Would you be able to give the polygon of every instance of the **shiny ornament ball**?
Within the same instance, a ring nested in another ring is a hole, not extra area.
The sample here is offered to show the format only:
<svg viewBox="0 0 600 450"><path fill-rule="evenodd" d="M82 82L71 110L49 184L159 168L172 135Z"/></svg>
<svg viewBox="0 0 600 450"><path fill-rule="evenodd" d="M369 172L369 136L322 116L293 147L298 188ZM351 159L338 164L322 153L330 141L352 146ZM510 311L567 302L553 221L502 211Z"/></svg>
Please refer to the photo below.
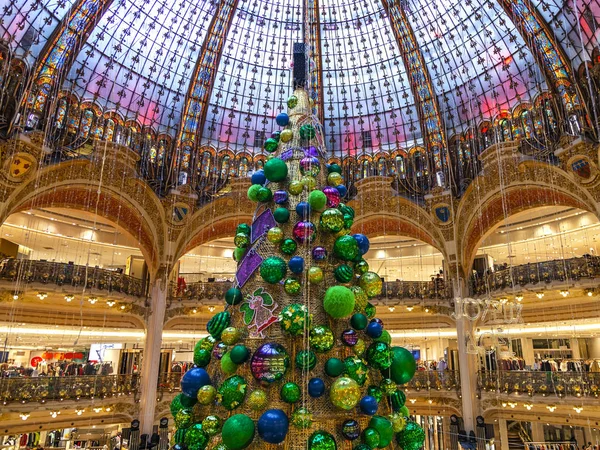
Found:
<svg viewBox="0 0 600 450"><path fill-rule="evenodd" d="M344 218L342 213L338 209L332 208L327 209L321 214L319 224L322 230L331 233L336 233L341 231L344 227Z"/></svg>
<svg viewBox="0 0 600 450"><path fill-rule="evenodd" d="M182 398L191 399L188 397L184 396L184 394L180 393L174 397L170 404L170 411L173 416L174 416L178 413L177 412L184 408L184 405L182 405L181 400ZM193 406L194 405L190 405L189 407Z"/></svg>
<svg viewBox="0 0 600 450"><path fill-rule="evenodd" d="M268 283L273 284L277 283L282 280L285 276L287 272L287 265L283 259L275 256L271 256L262 261L260 268L260 274L263 280Z"/></svg>
<svg viewBox="0 0 600 450"><path fill-rule="evenodd" d="M207 448L209 438L207 434L203 429L201 424L195 424L187 430L184 439L184 444L187 446L188 450L203 450Z"/></svg>
<svg viewBox="0 0 600 450"><path fill-rule="evenodd" d="M412 379L416 370L416 362L412 353L408 350L402 347L392 347L392 359L391 364L387 370L383 372L384 376L388 377L399 385L407 383Z"/></svg>
<svg viewBox="0 0 600 450"><path fill-rule="evenodd" d="M280 396L283 401L287 403L295 403L299 401L301 397L301 392L300 388L296 383L292 382L287 382L281 386L280 392Z"/></svg>
<svg viewBox="0 0 600 450"><path fill-rule="evenodd" d="M309 319L307 309L305 305L295 303L284 307L279 316L279 322L281 327L284 332L294 336L302 335L306 326L308 326Z"/></svg>
<svg viewBox="0 0 600 450"><path fill-rule="evenodd" d="M403 430L396 434L396 441L400 447L404 450L416 450L421 449L425 440L425 433L423 429L416 423L411 421L406 424Z"/></svg>
<svg viewBox="0 0 600 450"><path fill-rule="evenodd" d="M340 210L344 215L348 215L350 218L354 218L355 216L355 212L353 208L345 204L340 203L338 207Z"/></svg>
<svg viewBox="0 0 600 450"><path fill-rule="evenodd" d="M289 278L285 280L284 285L284 289L287 294L292 295L297 295L302 292L302 287L300 281L294 278Z"/></svg>
<svg viewBox="0 0 600 450"><path fill-rule="evenodd" d="M212 354L213 357L218 360L221 360L223 356L227 351L228 347L223 342L219 342L214 348Z"/></svg>
<svg viewBox="0 0 600 450"><path fill-rule="evenodd" d="M339 193L341 198L345 197L347 195L348 191L347 187L343 184L338 184L340 185L335 186Z"/></svg>
<svg viewBox="0 0 600 450"><path fill-rule="evenodd" d="M342 332L342 341L345 345L353 347L358 342L359 336L358 338L358 333L353 329L347 329Z"/></svg>
<svg viewBox="0 0 600 450"><path fill-rule="evenodd" d="M287 371L290 364L290 359L286 350L281 344L275 343L265 343L258 348L253 355L251 361L251 372L255 379L262 382L270 383L281 380Z"/></svg>
<svg viewBox="0 0 600 450"><path fill-rule="evenodd" d="M221 339L222 332L230 325L231 317L230 313L227 311L223 311L214 315L208 322L206 328L208 332L213 338L217 340Z"/></svg>
<svg viewBox="0 0 600 450"><path fill-rule="evenodd" d="M238 225L236 229L236 234L239 233L241 233L249 235L251 234L251 226L245 223L242 223Z"/></svg>
<svg viewBox="0 0 600 450"><path fill-rule="evenodd" d="M243 233L238 233L234 238L234 245L239 248L247 248L250 242L250 239L248 235Z"/></svg>
<svg viewBox="0 0 600 450"><path fill-rule="evenodd" d="M353 379L357 382L359 386L363 386L367 380L368 372L368 368L365 364L360 358L354 356L350 356L344 359L345 371L346 376Z"/></svg>
<svg viewBox="0 0 600 450"><path fill-rule="evenodd" d="M173 439L176 444L172 448L172 450L188 450L186 445L184 443L185 434L187 430L188 429L178 429L174 434Z"/></svg>
<svg viewBox="0 0 600 450"><path fill-rule="evenodd" d="M284 113L281 113L276 116L276 122L279 126L283 127L288 125L289 123L289 118L288 114Z"/></svg>
<svg viewBox="0 0 600 450"><path fill-rule="evenodd" d="M353 279L354 275L353 269L347 264L343 264L339 266L334 270L334 276L337 281L341 283L348 283Z"/></svg>
<svg viewBox="0 0 600 450"><path fill-rule="evenodd" d="M369 298L375 297L381 294L382 290L382 281L378 274L369 271L360 276L359 285L365 292ZM356 240L352 239L356 242Z"/></svg>
<svg viewBox="0 0 600 450"><path fill-rule="evenodd" d="M379 435L379 441L378 448L384 448L388 447L391 443L393 439L394 435L393 426L391 422L388 418L382 416L374 415L369 422L369 428L375 429Z"/></svg>
<svg viewBox="0 0 600 450"><path fill-rule="evenodd" d="M272 153L276 151L278 147L278 140L274 138L269 138L265 140L264 147L265 151L269 153Z"/></svg>
<svg viewBox="0 0 600 450"><path fill-rule="evenodd" d="M351 410L356 406L360 399L361 394L359 385L356 381L348 377L340 377L335 380L330 389L330 399L333 405L344 410Z"/></svg>
<svg viewBox="0 0 600 450"><path fill-rule="evenodd" d="M310 156L317 157L321 154L317 148L317 147L311 145L303 148L305 156Z"/></svg>
<svg viewBox="0 0 600 450"><path fill-rule="evenodd" d="M273 196L272 192L269 188L265 187L260 187L258 190L256 195L257 201L262 202L267 202L271 201Z"/></svg>
<svg viewBox="0 0 600 450"><path fill-rule="evenodd" d="M319 430L314 432L309 438L307 448L307 450L337 450L337 445L334 437L328 432Z"/></svg>
<svg viewBox="0 0 600 450"><path fill-rule="evenodd" d="M369 266L367 262L363 259L359 261L354 263L354 269L357 274L361 275L369 271Z"/></svg>
<svg viewBox="0 0 600 450"><path fill-rule="evenodd" d="M246 396L247 388L247 382L242 376L234 375L224 380L219 387L217 391L218 392L217 399L224 408L230 411L242 404Z"/></svg>
<svg viewBox="0 0 600 450"><path fill-rule="evenodd" d="M254 411L259 411L264 409L268 404L268 395L264 390L258 389L251 392L248 397L247 402L248 406Z"/></svg>
<svg viewBox="0 0 600 450"><path fill-rule="evenodd" d="M205 349L195 349L194 352L193 357L193 361L195 365L201 368L205 368L210 362L211 358L211 352Z"/></svg>
<svg viewBox="0 0 600 450"><path fill-rule="evenodd" d="M288 200L288 195L287 191L283 190L278 190L274 192L273 196L273 200L276 204L280 205L285 204Z"/></svg>
<svg viewBox="0 0 600 450"><path fill-rule="evenodd" d="M372 338L377 338L381 336L383 331L383 329L382 325L377 322L372 321L368 324L367 329L367 335Z"/></svg>
<svg viewBox="0 0 600 450"><path fill-rule="evenodd" d="M396 434L397 433L401 431L405 428L407 422L405 416L404 416L399 413L395 412L388 416L388 417L392 424L393 430Z"/></svg>
<svg viewBox="0 0 600 450"><path fill-rule="evenodd" d="M350 290L351 289L355 297L355 312L364 312L368 304L368 298L366 294L363 289L358 286L351 286Z"/></svg>
<svg viewBox="0 0 600 450"><path fill-rule="evenodd" d="M290 259L288 263L288 267L292 273L297 274L301 274L304 270L304 259L299 256L295 256L291 258Z"/></svg>
<svg viewBox="0 0 600 450"><path fill-rule="evenodd" d="M242 260L244 255L245 255L246 251L245 249L237 248L235 248L233 252L233 257L234 261L238 262Z"/></svg>
<svg viewBox="0 0 600 450"><path fill-rule="evenodd" d="M204 369L200 368L192 368L186 372L183 376L181 380L181 389L183 393L187 396L191 398L196 398L199 389L203 386L212 384L210 378L208 374Z"/></svg>
<svg viewBox="0 0 600 450"><path fill-rule="evenodd" d="M409 417L410 415L410 413L408 407L405 405L397 412L404 417Z"/></svg>
<svg viewBox="0 0 600 450"><path fill-rule="evenodd" d="M233 347L230 353L230 357L233 363L238 364L242 364L248 360L250 356L250 350L245 346L240 344Z"/></svg>
<svg viewBox="0 0 600 450"><path fill-rule="evenodd" d="M376 308L372 303L368 302L364 309L364 311L368 319L374 319L376 314Z"/></svg>
<svg viewBox="0 0 600 450"><path fill-rule="evenodd" d="M280 138L281 142L286 143L292 140L293 138L293 131L290 129L285 129L281 131Z"/></svg>
<svg viewBox="0 0 600 450"><path fill-rule="evenodd" d="M343 422L341 431L344 438L348 440L356 440L360 435L361 431L359 423L353 419L349 419Z"/></svg>
<svg viewBox="0 0 600 450"><path fill-rule="evenodd" d="M317 185L317 181L314 177L309 175L306 175L302 177L302 182L305 190L310 192L311 191L315 189Z"/></svg>
<svg viewBox="0 0 600 450"><path fill-rule="evenodd" d="M406 398L405 393L401 390L396 390L392 395L388 396L388 402L390 406L392 411L398 412L405 406Z"/></svg>
<svg viewBox="0 0 600 450"><path fill-rule="evenodd" d="M366 345L363 339L359 338L357 342L352 348L353 351L355 355L361 357L364 353L366 349Z"/></svg>
<svg viewBox="0 0 600 450"><path fill-rule="evenodd" d="M322 191L314 190L309 193L308 202L312 210L317 211L322 211L326 206L327 199L325 195Z"/></svg>
<svg viewBox="0 0 600 450"><path fill-rule="evenodd" d="M308 202L302 201L297 204L297 205L295 210L297 215L298 215L301 220L308 220L310 216L311 210L310 205Z"/></svg>
<svg viewBox="0 0 600 450"><path fill-rule="evenodd" d="M359 250L361 255L362 255L366 254L369 250L370 246L370 243L366 235L360 234L353 234L352 236L355 238L358 244Z"/></svg>
<svg viewBox="0 0 600 450"><path fill-rule="evenodd" d="M255 432L255 425L251 418L243 414L237 414L228 418L223 425L221 434L223 443L229 450L240 450L249 446L252 442Z"/></svg>
<svg viewBox="0 0 600 450"><path fill-rule="evenodd" d="M328 172L329 173L335 172L341 174L342 172L342 170L339 164L335 163L332 163L327 166Z"/></svg>
<svg viewBox="0 0 600 450"><path fill-rule="evenodd" d="M391 345L391 340L392 340L391 336L388 331L384 329L380 337L375 339L378 342L383 342L389 345Z"/></svg>
<svg viewBox="0 0 600 450"><path fill-rule="evenodd" d="M377 411L378 407L378 403L376 399L374 397L370 396L367 395L360 400L360 404L359 404L361 411L365 414L370 415L374 415Z"/></svg>
<svg viewBox="0 0 600 450"><path fill-rule="evenodd" d="M310 428L313 422L313 418L312 413L310 413L308 409L304 408L298 408L292 413L291 418L291 422L296 428L301 429L305 429Z"/></svg>
<svg viewBox="0 0 600 450"><path fill-rule="evenodd" d="M273 227L268 230L267 235L267 240L272 243L274 244L279 243L283 240L284 236L284 233L282 229L278 227Z"/></svg>
<svg viewBox="0 0 600 450"><path fill-rule="evenodd" d="M351 320L351 325L355 330L359 330L359 331L363 330L367 327L368 323L368 319L367 318L364 314L360 313L356 313L352 315Z"/></svg>
<svg viewBox="0 0 600 450"><path fill-rule="evenodd" d="M397 391L397 387L396 383L392 380L388 378L385 378L381 381L380 386L383 392L386 396L392 395Z"/></svg>
<svg viewBox="0 0 600 450"><path fill-rule="evenodd" d="M339 191L335 187L331 186L327 186L322 189L327 198L326 206L329 208L337 208L340 203L341 199ZM344 215L342 211L342 218Z"/></svg>
<svg viewBox="0 0 600 450"><path fill-rule="evenodd" d="M320 284L324 279L324 275L322 269L316 266L314 266L309 269L308 274L308 279L311 284Z"/></svg>
<svg viewBox="0 0 600 450"><path fill-rule="evenodd" d="M254 185L264 185L266 181L266 175L265 177L264 172L261 168L252 174L251 179L251 183Z"/></svg>
<svg viewBox="0 0 600 450"><path fill-rule="evenodd" d="M366 445L373 449L378 448L380 444L380 436L377 430L368 426L362 433L362 439Z"/></svg>
<svg viewBox="0 0 600 450"><path fill-rule="evenodd" d="M231 356L230 352L226 352L222 357L220 362L221 370L224 374L229 375L230 375L234 374L237 370L238 366L231 360Z"/></svg>
<svg viewBox="0 0 600 450"><path fill-rule="evenodd" d="M193 413L191 409L184 409L179 410L174 417L175 424L177 428L189 428L193 423Z"/></svg>
<svg viewBox="0 0 600 450"><path fill-rule="evenodd" d="M264 412L259 419L257 423L257 431L261 439L266 442L272 444L279 444L283 442L287 435L289 427L289 421L285 412L279 409L271 409Z"/></svg>
<svg viewBox="0 0 600 450"><path fill-rule="evenodd" d="M382 400L383 396L383 391L381 387L373 385L370 385L367 389L367 395L374 397L379 403Z"/></svg>
<svg viewBox="0 0 600 450"><path fill-rule="evenodd" d="M293 96L288 97L287 101L287 105L289 109L291 109L295 108L298 104L298 99L295 95L291 95Z"/></svg>
<svg viewBox="0 0 600 450"><path fill-rule="evenodd" d="M197 399L200 404L204 405L208 405L214 402L217 392L214 386L210 385L206 385L199 389L197 395Z"/></svg>
<svg viewBox="0 0 600 450"><path fill-rule="evenodd" d="M240 303L243 299L243 295L240 289L238 288L231 288L226 292L225 297L226 303L230 305L236 305Z"/></svg>
<svg viewBox="0 0 600 450"><path fill-rule="evenodd" d="M302 139L311 139L315 138L316 134L316 132L314 126L310 124L305 124L300 127L300 135Z"/></svg>
<svg viewBox="0 0 600 450"><path fill-rule="evenodd" d="M348 235L344 235L337 238L334 244L333 251L335 256L340 259L346 261L352 261L359 256L359 252L358 245L356 241L352 236ZM366 289L361 283L360 286L361 288ZM362 278L365 277L366 273L360 277ZM365 293L366 291L368 296L369 294L365 289Z"/></svg>
<svg viewBox="0 0 600 450"><path fill-rule="evenodd" d="M196 345L196 348L200 348L212 351L215 345L216 341L212 336L206 336L198 341Z"/></svg>
<svg viewBox="0 0 600 450"><path fill-rule="evenodd" d="M280 208L276 208L273 214L275 221L280 224L287 223L289 219L290 214L288 209L283 207L278 207Z"/></svg>
<svg viewBox="0 0 600 450"><path fill-rule="evenodd" d="M202 428L209 436L213 436L217 434L221 429L222 423L221 419L217 416L213 415L208 415L202 422Z"/></svg>
<svg viewBox="0 0 600 450"><path fill-rule="evenodd" d="M311 253L312 255L313 260L318 261L322 261L326 260L327 256L327 251L325 247L319 246L313 248Z"/></svg>
<svg viewBox="0 0 600 450"><path fill-rule="evenodd" d="M284 180L287 178L288 170L287 164L279 158L272 158L265 163L264 170L265 175L268 180L272 182L279 182Z"/></svg>
<svg viewBox="0 0 600 450"><path fill-rule="evenodd" d="M318 398L322 396L324 394L325 390L325 384L323 380L319 378L312 378L309 380L308 387L308 392L310 396L314 398Z"/></svg>
<svg viewBox="0 0 600 450"><path fill-rule="evenodd" d="M299 166L301 175L316 177L320 172L320 164L318 158L309 156L306 156L300 160Z"/></svg>
<svg viewBox="0 0 600 450"><path fill-rule="evenodd" d="M341 319L350 316L354 310L355 302L354 294L351 290L343 286L332 286L326 291L323 302L323 306L326 312L334 319Z"/></svg>
<svg viewBox="0 0 600 450"><path fill-rule="evenodd" d="M287 238L282 241L280 245L280 249L283 253L287 255L291 255L296 252L297 247L297 243L292 239L291 238Z"/></svg>
<svg viewBox="0 0 600 450"><path fill-rule="evenodd" d="M299 369L311 371L315 367L317 363L317 359L315 353L311 350L300 350L297 354L295 360L296 365Z"/></svg>
<svg viewBox="0 0 600 450"><path fill-rule="evenodd" d="M271 135L271 137L275 139L279 142L280 138L281 132L280 130L276 130L278 131L274 131Z"/></svg>
<svg viewBox="0 0 600 450"><path fill-rule="evenodd" d="M290 194L294 195L298 195L302 192L304 188L304 184L300 181L298 180L294 180L289 183L288 190Z"/></svg>
<svg viewBox="0 0 600 450"><path fill-rule="evenodd" d="M343 179L342 175L336 172L333 172L328 175L327 179L327 183L331 186L335 187L343 183Z"/></svg>
<svg viewBox="0 0 600 450"><path fill-rule="evenodd" d="M316 235L316 231L315 227L313 223L309 221L302 221L297 223L294 227L292 232L294 239L300 243L310 242L314 241Z"/></svg>
<svg viewBox="0 0 600 450"><path fill-rule="evenodd" d="M320 353L324 353L332 349L335 343L335 339L333 333L329 327L322 325L316 325L310 330L309 339L310 346L315 352Z"/></svg>
<svg viewBox="0 0 600 450"><path fill-rule="evenodd" d="M345 368L344 362L338 358L330 358L326 361L325 368L325 373L329 376L334 378L340 376L344 372Z"/></svg>
<svg viewBox="0 0 600 450"><path fill-rule="evenodd" d="M370 366L378 370L384 370L390 367L392 363L392 352L390 348L387 343L381 342L373 342L367 349L366 354L366 358Z"/></svg>

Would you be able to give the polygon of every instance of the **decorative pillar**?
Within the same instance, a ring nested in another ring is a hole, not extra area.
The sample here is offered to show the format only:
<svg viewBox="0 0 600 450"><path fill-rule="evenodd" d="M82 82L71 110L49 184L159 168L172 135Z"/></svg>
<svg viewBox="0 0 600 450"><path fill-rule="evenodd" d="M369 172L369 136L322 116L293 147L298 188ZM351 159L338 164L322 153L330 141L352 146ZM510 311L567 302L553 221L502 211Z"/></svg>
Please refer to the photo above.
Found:
<svg viewBox="0 0 600 450"><path fill-rule="evenodd" d="M533 442L543 442L545 441L544 432L544 427L543 423L536 421L532 421L531 424L531 431L532 429L531 437Z"/></svg>
<svg viewBox="0 0 600 450"><path fill-rule="evenodd" d="M498 419L498 423L500 438L500 450L509 450L509 446L508 433L507 423L506 419Z"/></svg>
<svg viewBox="0 0 600 450"><path fill-rule="evenodd" d="M167 290L168 285L166 271L161 271L162 275L156 278L152 281L150 289L151 303L151 314L147 321L147 329L142 363L140 407L139 419L141 423L141 433L151 435L153 430L157 391L161 345L162 341L162 336L166 306Z"/></svg>

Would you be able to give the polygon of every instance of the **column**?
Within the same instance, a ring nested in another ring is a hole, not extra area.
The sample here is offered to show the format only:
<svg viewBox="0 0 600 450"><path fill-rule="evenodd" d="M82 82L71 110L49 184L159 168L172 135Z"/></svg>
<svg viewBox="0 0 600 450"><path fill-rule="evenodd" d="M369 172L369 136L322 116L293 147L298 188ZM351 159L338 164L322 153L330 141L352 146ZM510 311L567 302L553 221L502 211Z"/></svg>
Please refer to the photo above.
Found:
<svg viewBox="0 0 600 450"><path fill-rule="evenodd" d="M503 450L509 450L509 445L508 434L507 423L506 419L498 419L498 423L500 434L500 449Z"/></svg>
<svg viewBox="0 0 600 450"><path fill-rule="evenodd" d="M151 314L147 321L146 337L142 362L141 380L140 387L141 391L140 402L140 411L139 418L141 425L141 433L151 435L153 428L156 402L160 354L166 306L167 290L168 285L165 275L152 281L150 286L151 308Z"/></svg>
<svg viewBox="0 0 600 450"><path fill-rule="evenodd" d="M544 427L543 423L535 421L532 421L531 424L532 435L531 438L533 442L545 442L544 431Z"/></svg>
<svg viewBox="0 0 600 450"><path fill-rule="evenodd" d="M533 366L535 362L535 357L532 340L531 338L521 338L521 344L523 353L523 357L525 364L529 366Z"/></svg>

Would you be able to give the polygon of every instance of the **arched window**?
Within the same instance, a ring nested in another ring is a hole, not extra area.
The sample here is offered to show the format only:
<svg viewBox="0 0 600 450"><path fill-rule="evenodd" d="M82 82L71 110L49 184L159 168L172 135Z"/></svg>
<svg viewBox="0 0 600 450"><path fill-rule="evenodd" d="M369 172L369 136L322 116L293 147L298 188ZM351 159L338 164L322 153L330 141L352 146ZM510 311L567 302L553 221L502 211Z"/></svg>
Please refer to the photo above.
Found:
<svg viewBox="0 0 600 450"><path fill-rule="evenodd" d="M404 156L398 154L395 158L395 164L394 164L398 177L402 178L402 179L406 178L406 162Z"/></svg>
<svg viewBox="0 0 600 450"><path fill-rule="evenodd" d="M264 165L264 161L261 159L260 159L256 161L255 169L258 170L263 169Z"/></svg>
<svg viewBox="0 0 600 450"><path fill-rule="evenodd" d="M240 159L238 171L238 176L241 177L247 177L248 175L249 168L248 167L248 158L244 156Z"/></svg>
<svg viewBox="0 0 600 450"><path fill-rule="evenodd" d="M511 127L510 122L508 119L504 118L499 121L499 137L502 143L503 142L511 141L512 139Z"/></svg>
<svg viewBox="0 0 600 450"><path fill-rule="evenodd" d="M204 151L202 157L200 171L202 177L207 178L210 176L211 162L211 153L207 151Z"/></svg>
<svg viewBox="0 0 600 450"><path fill-rule="evenodd" d="M229 155L225 155L222 160L221 166L220 177L223 178L227 178L229 173L230 163L230 159L231 159Z"/></svg>
<svg viewBox="0 0 600 450"><path fill-rule="evenodd" d="M523 130L523 134L526 139L530 139L533 137L534 129L531 112L527 110L523 110L520 115L521 122L521 126Z"/></svg>
<svg viewBox="0 0 600 450"><path fill-rule="evenodd" d="M69 133L76 134L78 133L80 123L79 114L80 114L78 106L72 103L69 106L67 116L67 130Z"/></svg>
<svg viewBox="0 0 600 450"><path fill-rule="evenodd" d="M54 125L57 129L61 129L63 128L66 115L67 111L67 102L65 98L62 98L58 100Z"/></svg>
<svg viewBox="0 0 600 450"><path fill-rule="evenodd" d="M384 157L380 157L378 161L378 175L381 176L385 176L387 175L386 164L386 160Z"/></svg>
<svg viewBox="0 0 600 450"><path fill-rule="evenodd" d="M159 167L163 165L164 159L168 145L167 141L164 139L160 139L159 141L157 153L157 164Z"/></svg>
<svg viewBox="0 0 600 450"><path fill-rule="evenodd" d="M82 138L86 138L89 136L91 128L93 124L94 118L94 112L90 109L86 109L82 115L80 128L79 133Z"/></svg>
<svg viewBox="0 0 600 450"><path fill-rule="evenodd" d="M365 159L362 163L362 178L367 178L369 175L370 169L369 165L369 161Z"/></svg>
<svg viewBox="0 0 600 450"><path fill-rule="evenodd" d="M107 141L112 142L113 140L115 129L115 121L110 118L105 121L105 127L104 131L103 140Z"/></svg>
<svg viewBox="0 0 600 450"><path fill-rule="evenodd" d="M41 83L43 84L39 85L37 94L33 104L33 112L40 114L44 112L46 104L51 88L50 84L46 83Z"/></svg>

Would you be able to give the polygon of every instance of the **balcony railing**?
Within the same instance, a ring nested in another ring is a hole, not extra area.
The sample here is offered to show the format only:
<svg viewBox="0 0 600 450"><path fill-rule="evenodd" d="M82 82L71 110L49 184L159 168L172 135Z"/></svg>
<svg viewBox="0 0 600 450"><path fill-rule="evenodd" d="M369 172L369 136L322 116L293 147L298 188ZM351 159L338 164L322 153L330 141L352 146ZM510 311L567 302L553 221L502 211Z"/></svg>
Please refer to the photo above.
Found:
<svg viewBox="0 0 600 450"><path fill-rule="evenodd" d="M411 381L403 386L418 391L424 390L451 391L460 391L460 380L458 371L452 371L448 370L444 371L426 370L417 371Z"/></svg>
<svg viewBox="0 0 600 450"><path fill-rule="evenodd" d="M109 292L118 292L139 297L145 295L145 287L142 280L117 272L104 269L79 265L42 261L10 259L5 259L0 262L0 279L30 283L53 284L59 286L85 287L89 289L96 289Z"/></svg>
<svg viewBox="0 0 600 450"><path fill-rule="evenodd" d="M480 295L515 287L524 287L528 285L540 285L558 282L577 281L581 279L591 279L600 277L600 257L594 256L549 261L537 263L533 263L510 267L502 270L498 270L485 276L472 279L472 295Z"/></svg>
<svg viewBox="0 0 600 450"><path fill-rule="evenodd" d="M107 376L84 376L62 377L38 377L30 378L26 377L0 378L0 400L5 404L12 402L19 402L23 403L32 402L59 401L114 397L114 396L129 395L136 393L139 385L139 375L109 375Z"/></svg>
<svg viewBox="0 0 600 450"><path fill-rule="evenodd" d="M531 396L586 397L598 398L600 394L600 373L590 372L552 372L530 371L481 371L478 376L478 386L482 391L510 394L517 393Z"/></svg>

